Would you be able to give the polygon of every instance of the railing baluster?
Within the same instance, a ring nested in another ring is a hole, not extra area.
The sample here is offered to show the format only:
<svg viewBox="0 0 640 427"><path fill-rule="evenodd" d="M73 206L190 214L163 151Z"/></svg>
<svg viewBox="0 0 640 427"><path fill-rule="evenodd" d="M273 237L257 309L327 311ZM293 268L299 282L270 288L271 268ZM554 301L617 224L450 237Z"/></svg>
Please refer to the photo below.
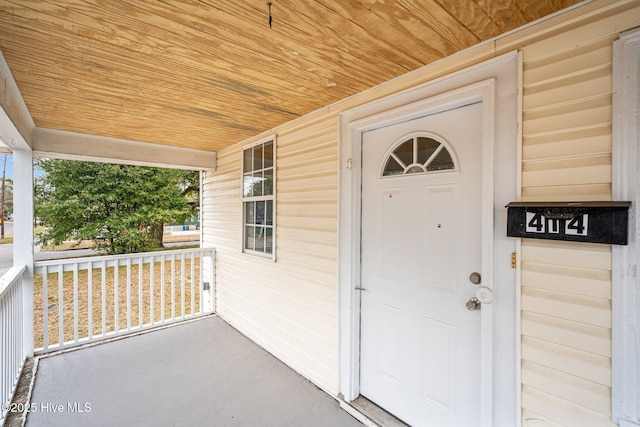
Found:
<svg viewBox="0 0 640 427"><path fill-rule="evenodd" d="M7 333L11 326L10 322L9 311L6 302L10 296L8 292L5 297L0 300L0 345L4 348L9 348L7 340ZM8 400L8 394L7 379L10 372L10 366L6 360L3 357L0 361L0 404L6 403L4 402ZM5 413L4 407L0 411L0 416L3 420Z"/></svg>
<svg viewBox="0 0 640 427"><path fill-rule="evenodd" d="M5 296L0 299L0 345L3 348L8 348L8 345L6 341L6 334L11 325L8 320L9 312L5 302L9 297L9 292L7 292ZM8 371L5 358L0 358L0 405L5 403L6 389L6 379ZM5 412L3 408L0 411L0 420L4 419Z"/></svg>
<svg viewBox="0 0 640 427"><path fill-rule="evenodd" d="M21 276L16 283L15 291L16 293L14 298L15 304L13 312L15 317L15 322L20 326L20 331L24 331L24 320L22 314L22 310L24 309L23 300L24 297L22 288L24 284ZM25 360L23 342L24 338L24 334L20 333L13 339L17 346L14 349L14 366L21 366L24 360ZM17 371L13 381L17 384L19 380L19 375ZM30 347L33 348L33 343Z"/></svg>
<svg viewBox="0 0 640 427"><path fill-rule="evenodd" d="M64 342L64 305L63 282L63 266L61 263L58 267L58 309L59 317L58 321L59 325L59 346L63 346Z"/></svg>
<svg viewBox="0 0 640 427"><path fill-rule="evenodd" d="M101 266L101 317L102 337L106 337L107 323L107 317L106 313L107 301L106 275L106 260L103 260Z"/></svg>
<svg viewBox="0 0 640 427"><path fill-rule="evenodd" d="M143 257L140 257L138 267L138 314L139 318L138 325L141 329L143 325Z"/></svg>
<svg viewBox="0 0 640 427"><path fill-rule="evenodd" d="M128 257L126 267L126 293L127 321L127 330L131 330L131 259Z"/></svg>
<svg viewBox="0 0 640 427"><path fill-rule="evenodd" d="M24 330L24 319L22 315L22 311L24 308L24 300L23 289L24 283L21 276L16 283L17 285L15 290L17 298L15 298L16 304L14 313L21 332ZM25 336L21 333L18 333L16 338L17 338L16 342L17 346L14 351L15 359L15 366L22 366L22 365L26 358L24 352L24 347L23 345ZM19 374L17 373L14 379L16 386L19 380ZM31 348L33 348L33 344L31 342Z"/></svg>
<svg viewBox="0 0 640 427"><path fill-rule="evenodd" d="M161 292L160 296L161 300L161 308L160 306L161 314L161 322L164 323L165 321L165 292L166 288L165 259L165 255L163 254L160 259L160 263L161 269L160 268L161 278L160 280L161 284Z"/></svg>
<svg viewBox="0 0 640 427"><path fill-rule="evenodd" d="M45 351L48 350L49 345L48 332L49 327L48 320L48 270L46 266L43 269L42 277L43 289L43 306L43 347Z"/></svg>
<svg viewBox="0 0 640 427"><path fill-rule="evenodd" d="M150 261L150 282L149 287L150 297L149 295L150 301L150 324L153 325L154 323L154 292L155 270L155 265L154 258L155 257L151 256Z"/></svg>
<svg viewBox="0 0 640 427"><path fill-rule="evenodd" d="M16 283L19 286L16 286L16 290L18 298L16 298L16 308L14 312L17 322L20 326L20 330L24 332L24 317L22 317L22 310L24 310L24 296L22 287L26 286L23 281L21 276ZM24 353L24 334L18 334L18 343L19 347L17 347L15 352L16 358L16 365L23 366L23 362L26 360L26 356ZM20 375L16 375L15 379L16 385L20 379ZM30 343L32 349L33 347L33 343Z"/></svg>
<svg viewBox="0 0 640 427"><path fill-rule="evenodd" d="M10 356L8 359L9 367L16 366L16 342L17 334L13 334L11 330L8 334L8 345L11 350L10 352ZM10 320L12 322L18 323L19 319L16 318L17 309L16 305L18 298L16 291L16 289L12 289L10 292L9 306ZM9 391L13 382L11 376L8 383L9 387Z"/></svg>
<svg viewBox="0 0 640 427"><path fill-rule="evenodd" d="M15 315L17 311L16 302L18 296L16 293L16 289L12 289L10 292L9 306L9 310L11 322L17 322L18 320ZM11 350L10 353L10 357L8 358L9 366L16 366L16 361L15 357L16 353L16 343L12 336L13 335L10 330L8 334L8 345ZM9 386L11 385L12 381L9 381Z"/></svg>
<svg viewBox="0 0 640 427"><path fill-rule="evenodd" d="M114 261L114 330L116 334L120 330L119 323L119 263L117 258Z"/></svg>
<svg viewBox="0 0 640 427"><path fill-rule="evenodd" d="M17 321L15 313L15 303L16 293L13 289L9 291L5 305L6 315L3 323L5 326L3 331L4 341L3 345L11 350L11 354L15 354L15 343L11 336L16 334L12 331L11 324L16 321ZM4 396L8 397L11 390L13 370L13 364L10 357L4 363L3 371L6 373L4 384Z"/></svg>
<svg viewBox="0 0 640 427"><path fill-rule="evenodd" d="M11 311L11 301L13 298L13 293L11 288L0 302L0 310L2 310L0 321L0 343L2 347L10 349L12 348L11 331L12 322L14 318L13 314ZM0 393L2 397L2 403L8 399L10 388L11 363L8 358L3 358L0 361L2 377L0 384Z"/></svg>
<svg viewBox="0 0 640 427"><path fill-rule="evenodd" d="M7 305L8 318L7 325L8 325L18 320L15 315L15 304L16 294L15 289L11 289L9 293L9 297ZM6 332L6 336L7 346L11 349L10 354L12 356L15 354L15 343L12 337L12 332L9 328ZM13 357L10 357L7 360L7 368L10 369L14 364ZM7 383L7 391L9 391L11 386L11 376L9 376Z"/></svg>
<svg viewBox="0 0 640 427"><path fill-rule="evenodd" d="M9 338L11 327L12 314L10 311L10 306L9 302L12 294L10 290L0 302L0 345L4 348L10 348L10 342ZM8 400L9 388L8 384L8 379L11 370L11 366L7 359L3 358L0 361L0 397L3 399L1 403L5 403L5 400ZM4 408L0 414L4 417L5 412Z"/></svg>
<svg viewBox="0 0 640 427"><path fill-rule="evenodd" d="M198 293L200 300L200 309L198 310L198 314L204 313L204 301L202 297L204 296L204 287L202 279L202 274L204 270L202 268L203 264L202 262L204 258L204 252L200 251L198 255L198 271L199 269L198 278Z"/></svg>
<svg viewBox="0 0 640 427"><path fill-rule="evenodd" d="M87 300L88 308L88 334L87 338L90 340L93 336L93 262L88 262L87 272L88 284L87 282L88 290L88 302Z"/></svg>
<svg viewBox="0 0 640 427"><path fill-rule="evenodd" d="M181 262L180 266L181 272L181 306L181 317L184 318L185 316L185 257L184 253L182 254L181 255Z"/></svg>
<svg viewBox="0 0 640 427"><path fill-rule="evenodd" d="M79 338L79 319L78 302L79 298L78 287L78 264L74 262L73 267L73 306L74 322L73 320L74 328L74 342L77 343Z"/></svg>
<svg viewBox="0 0 640 427"><path fill-rule="evenodd" d="M11 349L10 339L12 316L9 302L12 297L12 293L10 289L4 298L0 302L0 343L3 348ZM0 397L2 397L2 401L0 403L5 403L8 399L10 387L9 384L9 376L11 373L11 365L7 358L2 358L0 361ZM3 408L0 414L4 417L5 412Z"/></svg>
<svg viewBox="0 0 640 427"><path fill-rule="evenodd" d="M14 317L11 311L11 305L10 303L13 297L13 293L10 289L4 298L0 302L0 310L2 310L0 320L1 324L0 331L0 342L3 348L11 349L11 338L10 340L12 322ZM2 378L0 382L0 393L2 397L2 403L9 399L8 398L10 388L9 377L11 373L11 364L8 358L0 360ZM2 413L4 416L4 411Z"/></svg>
<svg viewBox="0 0 640 427"><path fill-rule="evenodd" d="M191 316L195 315L195 288L194 290L195 282L195 253L192 252L190 255L191 256L190 261L190 267L191 281L190 285L191 289Z"/></svg>
<svg viewBox="0 0 640 427"><path fill-rule="evenodd" d="M175 254L172 254L171 257L171 320L175 320Z"/></svg>

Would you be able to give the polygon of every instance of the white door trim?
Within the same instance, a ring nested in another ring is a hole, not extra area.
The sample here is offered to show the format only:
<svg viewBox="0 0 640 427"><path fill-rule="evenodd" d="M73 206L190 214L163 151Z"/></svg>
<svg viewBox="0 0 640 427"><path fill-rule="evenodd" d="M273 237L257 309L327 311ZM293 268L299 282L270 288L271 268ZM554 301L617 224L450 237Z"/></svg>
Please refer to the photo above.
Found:
<svg viewBox="0 0 640 427"><path fill-rule="evenodd" d="M515 270L511 269L509 260L515 249L515 240L506 238L506 204L517 198L517 157L519 136L518 95L518 54L509 54L451 76L358 108L340 115L339 274L340 393L347 402L359 396L359 340L360 304L358 287L360 283L361 140L363 132L478 101L483 102L483 203L479 208L483 213L483 283L493 287L495 292L495 304L484 306L481 312L482 324L481 376L482 386L482 426L515 425L518 410L516 395L520 387L517 383L517 344L520 331L516 331L516 287Z"/></svg>
<svg viewBox="0 0 640 427"><path fill-rule="evenodd" d="M613 195L613 200L633 201L629 213L629 244L625 246L614 245L612 249L612 419L621 426L640 426L640 316L638 312L640 308L640 252L638 248L638 239L640 235L640 222L637 217L640 203L640 152L639 148L640 122L638 116L640 109L640 30L637 29L622 35L614 44L613 77Z"/></svg>

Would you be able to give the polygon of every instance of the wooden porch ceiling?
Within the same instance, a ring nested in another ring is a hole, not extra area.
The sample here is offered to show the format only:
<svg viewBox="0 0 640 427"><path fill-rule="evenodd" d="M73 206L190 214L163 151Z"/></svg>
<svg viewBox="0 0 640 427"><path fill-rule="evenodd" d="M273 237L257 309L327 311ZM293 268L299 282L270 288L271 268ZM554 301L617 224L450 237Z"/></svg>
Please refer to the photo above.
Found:
<svg viewBox="0 0 640 427"><path fill-rule="evenodd" d="M276 0L263 0L0 0L0 48L13 74L37 127L207 150L217 150L515 28L579 2L575 0Z"/></svg>

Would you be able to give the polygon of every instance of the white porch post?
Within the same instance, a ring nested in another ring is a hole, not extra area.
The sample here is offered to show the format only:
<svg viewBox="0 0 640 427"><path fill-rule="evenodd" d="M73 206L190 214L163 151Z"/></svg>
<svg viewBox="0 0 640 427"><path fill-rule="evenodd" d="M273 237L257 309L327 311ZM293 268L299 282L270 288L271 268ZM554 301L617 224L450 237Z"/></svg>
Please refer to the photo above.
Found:
<svg viewBox="0 0 640 427"><path fill-rule="evenodd" d="M33 202L33 156L31 150L22 148L13 150L14 170L14 248L13 256L15 265L23 265L27 267L23 277L23 299L24 351L29 357L33 356L34 348L34 314L33 285L34 240L33 227L34 223Z"/></svg>

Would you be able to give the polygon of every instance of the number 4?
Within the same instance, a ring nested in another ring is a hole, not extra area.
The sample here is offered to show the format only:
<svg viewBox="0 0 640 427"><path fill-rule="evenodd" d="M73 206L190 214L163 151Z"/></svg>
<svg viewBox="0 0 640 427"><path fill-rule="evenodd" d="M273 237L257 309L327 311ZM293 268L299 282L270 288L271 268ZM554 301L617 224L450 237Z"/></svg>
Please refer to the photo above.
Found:
<svg viewBox="0 0 640 427"><path fill-rule="evenodd" d="M574 235L587 236L588 232L588 214L582 214L584 215L577 216L571 219L566 221L565 233L569 235Z"/></svg>
<svg viewBox="0 0 640 427"><path fill-rule="evenodd" d="M545 232L545 218L540 214L534 214L530 212L526 212L526 217L527 223L526 228L526 232L543 233Z"/></svg>

